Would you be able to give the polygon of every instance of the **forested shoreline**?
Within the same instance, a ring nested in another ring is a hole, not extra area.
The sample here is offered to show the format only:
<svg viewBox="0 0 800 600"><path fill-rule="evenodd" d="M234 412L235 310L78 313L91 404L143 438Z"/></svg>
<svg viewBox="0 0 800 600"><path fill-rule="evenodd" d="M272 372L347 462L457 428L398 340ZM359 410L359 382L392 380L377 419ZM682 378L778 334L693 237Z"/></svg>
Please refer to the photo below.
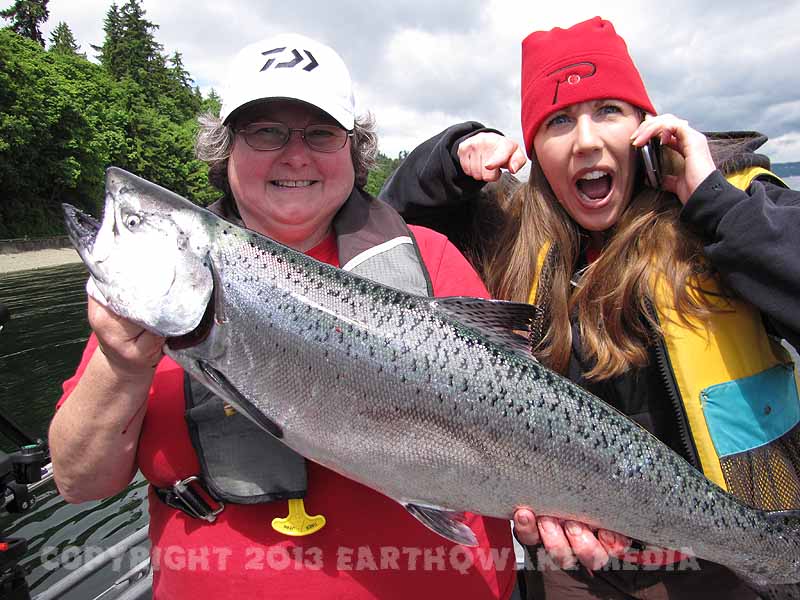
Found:
<svg viewBox="0 0 800 600"><path fill-rule="evenodd" d="M102 211L104 169L114 164L205 206L218 197L218 192L207 183L207 166L194 158L193 147L199 113L218 113L221 101L213 89L205 97L183 65L180 51L167 56L155 35L159 26L147 20L139 0L129 0L121 6L112 3L104 18L104 43L89 50L79 48L67 23L58 23L47 45L38 27L47 20L47 0L19 0L0 14L9 26L0 30L0 167L0 239L48 236L63 233L61 203L67 202L98 216ZM367 189L374 193L400 160L381 156ZM94 51L98 64L87 59L86 51Z"/></svg>
<svg viewBox="0 0 800 600"><path fill-rule="evenodd" d="M113 164L165 187L203 206L218 198L218 192L207 183L207 165L195 159L193 148L198 115L203 112L219 113L220 99L213 89L204 96L185 67L179 50L167 55L155 36L159 26L147 20L139 0L127 0L124 5L111 4L103 20L104 38L101 45L80 49L67 23L59 22L46 43L39 27L48 20L47 0L15 0L12 6L0 12L8 27L0 29L0 220L0 239L45 237L64 233L60 203L67 202L97 216L101 215L105 169ZM395 160L380 154L377 166L371 171L367 191L375 194L402 159L403 153ZM781 176L800 176L800 163L778 163L772 167ZM97 62L90 61L86 54L90 52Z"/></svg>

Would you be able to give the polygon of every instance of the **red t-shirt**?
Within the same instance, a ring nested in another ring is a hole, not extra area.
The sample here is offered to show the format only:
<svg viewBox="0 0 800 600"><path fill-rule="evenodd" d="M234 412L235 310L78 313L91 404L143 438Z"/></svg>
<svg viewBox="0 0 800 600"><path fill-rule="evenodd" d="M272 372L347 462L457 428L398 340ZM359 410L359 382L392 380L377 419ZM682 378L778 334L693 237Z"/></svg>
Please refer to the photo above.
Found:
<svg viewBox="0 0 800 600"><path fill-rule="evenodd" d="M469 515L467 520L481 543L476 549L455 545L427 529L394 500L308 460L307 465L308 489L304 502L308 515L324 514L328 523L313 535L291 538L272 529L272 519L288 515L287 500L255 505L228 504L213 524L192 518L165 505L150 492L150 534L154 572L154 598L352 598L471 598L508 598L514 586L515 560L508 521ZM158 366L150 394L137 452L138 467L151 483L162 488L201 471L184 417L183 370L173 361L165 357ZM488 297L488 292L466 260L444 236L422 227L412 227L437 297L462 296ZM326 263L338 265L338 253L333 235L307 253ZM64 394L58 405L72 392L98 343L92 335L75 376L64 383Z"/></svg>

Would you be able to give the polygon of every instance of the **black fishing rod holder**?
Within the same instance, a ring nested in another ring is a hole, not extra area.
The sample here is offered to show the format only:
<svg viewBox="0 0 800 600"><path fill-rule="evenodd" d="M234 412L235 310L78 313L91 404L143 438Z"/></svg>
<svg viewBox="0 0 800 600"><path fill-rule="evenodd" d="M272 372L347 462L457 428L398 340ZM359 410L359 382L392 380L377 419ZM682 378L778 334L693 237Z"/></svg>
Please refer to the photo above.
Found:
<svg viewBox="0 0 800 600"><path fill-rule="evenodd" d="M10 513L21 513L29 510L36 504L36 497L30 492L28 485L41 480L43 467L48 461L48 455L45 444L40 442L24 446L18 451L10 454L0 451L0 508ZM19 563L27 551L27 539L15 537L6 537L0 530L0 598L7 600L30 600L30 594L26 579L26 571ZM0 424L5 419L0 418Z"/></svg>
<svg viewBox="0 0 800 600"><path fill-rule="evenodd" d="M0 598L11 600L29 600L30 596L28 586L25 578L26 572L19 562L25 555L27 551L27 541L23 538L7 537L0 532ZM26 484L18 482L16 476L17 471L25 474L29 473L34 463L24 461L20 469L13 456L19 453L10 455L4 452L0 452L0 509L4 509L10 512L22 512L31 508L35 503L35 497L29 492ZM38 472L37 476L41 479L41 466L35 467ZM11 500L6 500L10 494Z"/></svg>
<svg viewBox="0 0 800 600"><path fill-rule="evenodd" d="M43 467L50 461L44 442L38 441L36 443L24 446L18 451L10 454L0 451L0 508L10 513L20 513L32 509L37 499L29 490L28 485L41 480Z"/></svg>
<svg viewBox="0 0 800 600"><path fill-rule="evenodd" d="M26 574L24 569L19 563L27 551L27 541L22 538L0 537L0 598L7 600L30 600L30 592L25 578Z"/></svg>
<svg viewBox="0 0 800 600"><path fill-rule="evenodd" d="M17 445L19 450L10 454L0 451L0 509L12 513L24 512L32 508L36 501L35 496L27 489L29 484L42 480L42 469L49 461L49 453L45 442L41 440L34 440L3 415L0 415L0 432ZM27 539L15 537L6 537L0 530L0 597L4 600L30 600L30 592L25 578L26 574L25 570L19 563L24 557L28 549ZM10 311L0 302L0 333L10 317Z"/></svg>

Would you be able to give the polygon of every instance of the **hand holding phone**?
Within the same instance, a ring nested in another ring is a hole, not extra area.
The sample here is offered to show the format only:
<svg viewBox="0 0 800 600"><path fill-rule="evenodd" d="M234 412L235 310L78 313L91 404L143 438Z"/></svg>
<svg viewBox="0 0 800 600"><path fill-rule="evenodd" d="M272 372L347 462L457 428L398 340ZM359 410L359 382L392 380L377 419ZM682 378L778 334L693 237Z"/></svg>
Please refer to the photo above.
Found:
<svg viewBox="0 0 800 600"><path fill-rule="evenodd" d="M649 185L655 189L661 189L662 185L661 143L658 136L653 136L645 145L640 148L641 155L646 178Z"/></svg>

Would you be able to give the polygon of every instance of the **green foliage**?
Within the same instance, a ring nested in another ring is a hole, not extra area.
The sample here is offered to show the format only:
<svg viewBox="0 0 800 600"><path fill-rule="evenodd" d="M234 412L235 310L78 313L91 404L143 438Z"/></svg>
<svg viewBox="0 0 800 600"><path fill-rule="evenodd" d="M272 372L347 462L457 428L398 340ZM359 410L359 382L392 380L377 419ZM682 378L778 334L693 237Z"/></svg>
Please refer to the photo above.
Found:
<svg viewBox="0 0 800 600"><path fill-rule="evenodd" d="M392 159L379 152L377 158L376 165L369 173L367 184L364 190L376 197L387 178L394 172L407 155L407 152L401 152L396 159Z"/></svg>
<svg viewBox="0 0 800 600"><path fill-rule="evenodd" d="M151 99L155 92L131 76L116 78L104 66L93 64L78 54L55 51L46 52L39 46L7 29L0 31L0 63L5 66L0 72L0 191L0 238L49 235L63 233L60 204L67 201L96 215L101 214L105 169L111 165L119 166L206 205L219 195L207 184L207 166L193 157L193 145L196 128L195 118L204 103L218 102L214 94L204 101L183 67L179 55L173 57L171 70L163 63L162 96L156 103Z"/></svg>
<svg viewBox="0 0 800 600"><path fill-rule="evenodd" d="M196 118L201 111L219 115L221 99L213 89L205 99L195 85L178 51L166 58L153 35L158 26L146 20L138 0L129 0L120 8L113 4L104 19L105 39L101 47L92 47L99 53L100 65L86 60L66 23L60 23L52 33L50 51L45 51L40 40L32 41L9 28L0 30L0 143L0 238L31 237L64 233L61 203L65 201L99 217L102 210L105 169L114 164L206 206L219 197L219 192L208 185L206 164L194 158L194 140L198 126ZM375 195L401 160L379 155L377 168L369 176L368 190ZM30 14L36 5L46 12L47 0L16 3L2 15Z"/></svg>
<svg viewBox="0 0 800 600"><path fill-rule="evenodd" d="M15 0L14 4L10 7L4 10L0 11L0 17L11 21L10 29L16 33L39 43L43 48L45 44L39 26L47 20L49 16L49 11L47 7L49 0Z"/></svg>
<svg viewBox="0 0 800 600"><path fill-rule="evenodd" d="M64 54L85 56L80 52L80 48L76 41L72 32L68 25L64 22L59 22L51 34L49 51Z"/></svg>
<svg viewBox="0 0 800 600"><path fill-rule="evenodd" d="M109 149L103 131L111 82L102 69L77 56L45 52L39 45L8 30L1 30L0 35L0 60L6 67L0 74L0 185L4 195L0 204L0 237L14 237L30 234L44 235L62 231L59 202L70 202L96 212L102 193L103 170L108 162Z"/></svg>
<svg viewBox="0 0 800 600"><path fill-rule="evenodd" d="M221 98L213 88L212 88L209 93L208 97L204 99L201 104L201 113L210 113L218 117L221 110Z"/></svg>

